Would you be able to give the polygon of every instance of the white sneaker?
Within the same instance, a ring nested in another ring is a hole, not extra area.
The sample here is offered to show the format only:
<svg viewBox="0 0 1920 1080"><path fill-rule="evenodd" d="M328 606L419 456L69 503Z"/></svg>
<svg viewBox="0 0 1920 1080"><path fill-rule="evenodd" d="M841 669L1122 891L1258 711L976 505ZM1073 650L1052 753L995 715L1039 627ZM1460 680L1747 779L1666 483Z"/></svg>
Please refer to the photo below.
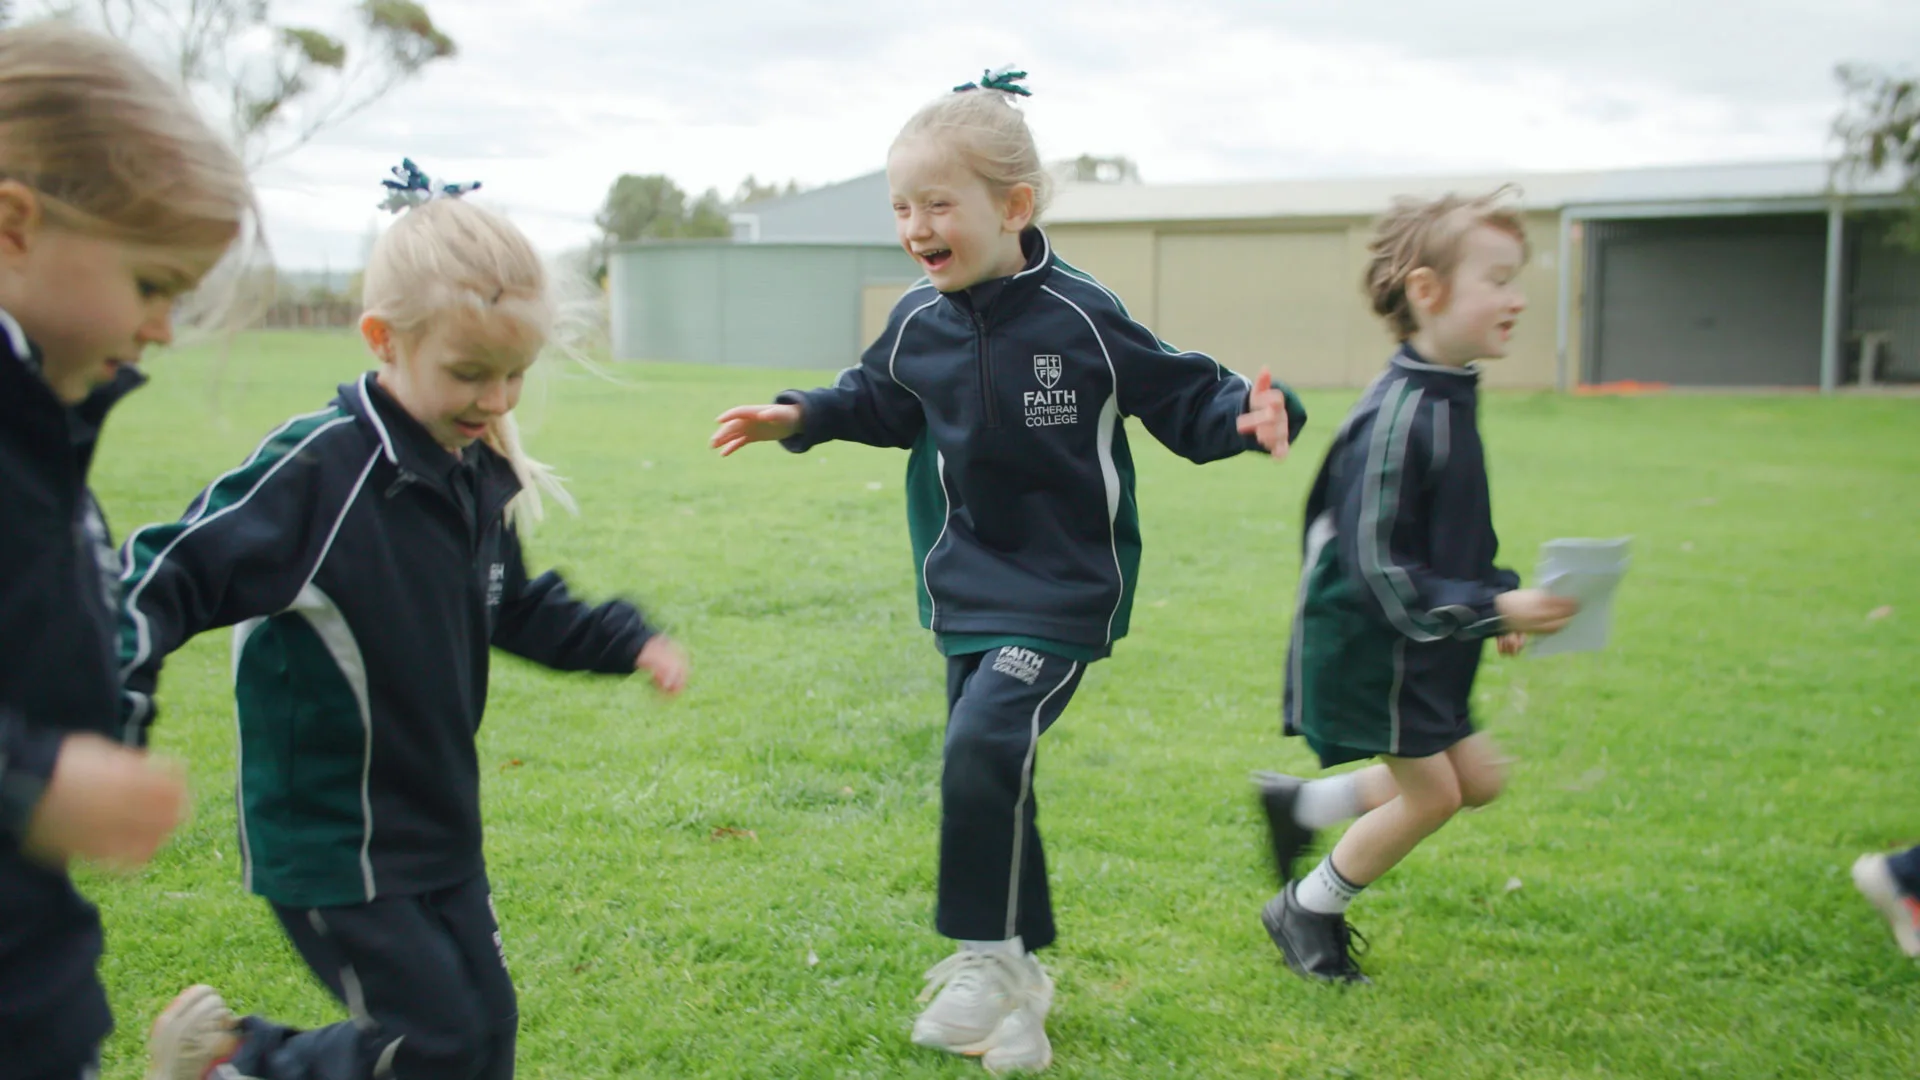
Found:
<svg viewBox="0 0 1920 1080"><path fill-rule="evenodd" d="M1042 1020L1051 999L1051 984L1035 960L1023 953L961 949L926 972L927 984L919 1000L934 999L915 1021L911 1039L916 1045L969 1056L985 1054L997 1047L1002 1026L1038 994L1044 999L1038 1014Z"/></svg>
<svg viewBox="0 0 1920 1080"><path fill-rule="evenodd" d="M239 1023L217 992L206 986L193 986L181 992L155 1020L148 1039L149 1063L146 1080L203 1080L216 1075L236 1075L224 1065L240 1047Z"/></svg>
<svg viewBox="0 0 1920 1080"><path fill-rule="evenodd" d="M1920 958L1920 900L1903 892L1889 870L1887 856L1880 854L1868 854L1860 857L1852 866L1852 877L1857 889L1887 918L1899 946L1906 956Z"/></svg>
<svg viewBox="0 0 1920 1080"><path fill-rule="evenodd" d="M1051 1047L1044 1026L1053 998L1053 983L1040 964L1029 955L1021 958L1030 969L1029 981L1019 1006L1005 1018L990 1038L991 1045L981 1060L987 1071L997 1076L1016 1071L1042 1071L1051 1064Z"/></svg>

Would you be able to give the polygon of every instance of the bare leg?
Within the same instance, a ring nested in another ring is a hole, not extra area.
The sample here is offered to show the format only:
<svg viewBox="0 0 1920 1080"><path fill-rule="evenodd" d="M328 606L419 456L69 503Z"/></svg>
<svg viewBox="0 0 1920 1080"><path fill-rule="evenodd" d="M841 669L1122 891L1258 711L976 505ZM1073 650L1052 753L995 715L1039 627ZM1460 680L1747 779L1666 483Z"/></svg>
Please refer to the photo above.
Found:
<svg viewBox="0 0 1920 1080"><path fill-rule="evenodd" d="M1492 802L1503 789L1508 760L1487 735L1478 732L1444 752L1452 762L1459 782L1462 807L1480 807ZM1385 804L1400 793L1391 771L1385 764L1373 764L1351 773L1358 797L1358 813L1363 814Z"/></svg>
<svg viewBox="0 0 1920 1080"><path fill-rule="evenodd" d="M1330 857L1340 876L1357 886L1370 884L1400 862L1418 843L1447 823L1462 805L1460 781L1453 761L1446 753L1422 758L1384 758L1398 794L1364 815L1342 836Z"/></svg>
<svg viewBox="0 0 1920 1080"><path fill-rule="evenodd" d="M1459 784L1461 802L1464 807L1480 807L1488 804L1498 797L1504 787L1507 759L1490 737L1482 733L1477 733L1447 749L1446 756L1452 761Z"/></svg>
<svg viewBox="0 0 1920 1080"><path fill-rule="evenodd" d="M1385 764L1376 763L1355 771L1353 775L1359 802L1358 810L1362 815L1384 805L1398 795L1399 790L1391 771Z"/></svg>

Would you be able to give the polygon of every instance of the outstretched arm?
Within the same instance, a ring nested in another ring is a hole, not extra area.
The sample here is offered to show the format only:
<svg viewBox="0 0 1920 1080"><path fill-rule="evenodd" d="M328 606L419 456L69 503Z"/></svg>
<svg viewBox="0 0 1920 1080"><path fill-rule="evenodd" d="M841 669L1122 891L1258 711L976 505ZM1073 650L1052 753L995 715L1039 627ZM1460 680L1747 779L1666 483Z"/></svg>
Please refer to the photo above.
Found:
<svg viewBox="0 0 1920 1080"><path fill-rule="evenodd" d="M620 674L646 670L660 690L676 694L686 682L688 663L683 649L649 625L637 607L627 601L611 600L594 607L572 597L560 574L550 571L528 581L518 536L510 530L506 537L503 591L492 637L493 645L554 669Z"/></svg>

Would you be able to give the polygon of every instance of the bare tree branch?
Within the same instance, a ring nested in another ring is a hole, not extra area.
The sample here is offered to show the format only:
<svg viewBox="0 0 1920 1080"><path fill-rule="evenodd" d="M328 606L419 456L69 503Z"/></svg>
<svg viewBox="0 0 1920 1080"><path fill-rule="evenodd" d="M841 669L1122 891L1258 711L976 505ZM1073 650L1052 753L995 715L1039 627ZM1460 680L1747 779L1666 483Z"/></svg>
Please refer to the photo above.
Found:
<svg viewBox="0 0 1920 1080"><path fill-rule="evenodd" d="M456 43L434 25L426 8L415 0L359 0L333 11L348 18L349 28L341 35L314 27L289 25L278 19L274 0L90 0L40 0L41 10L67 12L161 60L204 102L227 113L230 126L246 160L252 168L283 157L376 104L431 63L456 55ZM279 5L304 17L314 14L313 5Z"/></svg>
<svg viewBox="0 0 1920 1080"><path fill-rule="evenodd" d="M1870 66L1843 64L1835 70L1847 100L1831 131L1842 147L1832 169L1836 179L1854 182L1891 172L1911 201L1905 220L1893 229L1893 238L1920 252L1920 76Z"/></svg>

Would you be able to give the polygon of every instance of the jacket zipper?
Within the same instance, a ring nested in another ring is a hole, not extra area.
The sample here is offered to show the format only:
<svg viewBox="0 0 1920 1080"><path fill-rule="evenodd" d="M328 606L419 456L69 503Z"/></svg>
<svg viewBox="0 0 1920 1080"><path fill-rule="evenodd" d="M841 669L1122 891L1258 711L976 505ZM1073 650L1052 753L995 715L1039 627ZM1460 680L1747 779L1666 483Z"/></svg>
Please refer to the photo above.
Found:
<svg viewBox="0 0 1920 1080"><path fill-rule="evenodd" d="M975 311L972 316L976 331L978 346L978 359L981 381L985 426L990 429L999 427L996 392L993 381L985 317Z"/></svg>
<svg viewBox="0 0 1920 1080"><path fill-rule="evenodd" d="M482 624L492 631L487 599L491 581L469 573L467 594L470 603L478 608ZM491 515L482 515L478 521L463 521L470 557L477 561L485 534L485 523ZM422 483L422 477L401 467L394 480L385 490L384 498L391 500L412 485ZM461 510L458 500L435 490L434 495L449 506L462 518L467 517ZM487 508L480 503L481 494L475 485L476 512Z"/></svg>
<svg viewBox="0 0 1920 1080"><path fill-rule="evenodd" d="M401 467L390 485L385 489L384 498L391 500L413 485L425 483L422 477ZM433 484L425 484L435 497L452 509L456 516L463 519L467 517L457 497L439 490ZM475 531L475 522L463 520L462 530L468 542L469 555L477 555L481 538Z"/></svg>

